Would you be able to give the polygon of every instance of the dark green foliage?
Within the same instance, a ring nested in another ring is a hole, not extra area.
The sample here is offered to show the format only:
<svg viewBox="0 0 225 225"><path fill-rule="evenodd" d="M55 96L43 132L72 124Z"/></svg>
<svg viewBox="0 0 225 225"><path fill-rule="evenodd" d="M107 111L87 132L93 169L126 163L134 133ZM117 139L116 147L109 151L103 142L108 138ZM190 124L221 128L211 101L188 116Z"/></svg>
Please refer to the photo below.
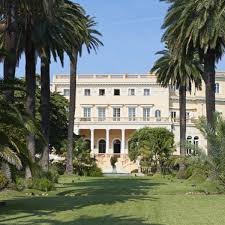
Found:
<svg viewBox="0 0 225 225"><path fill-rule="evenodd" d="M51 181L46 178L34 178L32 184L32 189L36 189L38 190L47 192L53 190L54 188L54 182Z"/></svg>
<svg viewBox="0 0 225 225"><path fill-rule="evenodd" d="M20 177L16 179L16 187L18 191L21 191L25 189L34 189L47 192L48 191L50 191L54 189L54 182L46 178L47 177L41 178L34 178L26 180L26 179Z"/></svg>
<svg viewBox="0 0 225 225"><path fill-rule="evenodd" d="M175 150L174 145L174 137L173 133L169 131L165 128L148 128L146 127L135 132L131 138L129 144L129 156L132 161L135 161L140 156L142 160L141 159L141 164L144 166L156 166L159 164L161 169L162 168L164 164Z"/></svg>
<svg viewBox="0 0 225 225"><path fill-rule="evenodd" d="M74 158L73 159L74 173L80 176L90 176L92 172L93 173L100 173L100 171L98 169L94 158L91 157L89 146L89 143L85 141L81 138L79 138L75 143L75 147L73 153Z"/></svg>
<svg viewBox="0 0 225 225"><path fill-rule="evenodd" d="M55 162L51 164L51 168L52 168L56 171L58 171L56 172L60 175L63 175L64 174L66 169L65 162L63 161L58 161L60 162Z"/></svg>
<svg viewBox="0 0 225 225"><path fill-rule="evenodd" d="M93 166L89 173L89 176L92 177L102 177L103 175L102 170L95 165L96 166Z"/></svg>
<svg viewBox="0 0 225 225"><path fill-rule="evenodd" d="M42 178L44 177L45 178L54 183L58 183L59 175L57 171L58 170L56 170L52 168L51 167L48 171L43 173Z"/></svg>
<svg viewBox="0 0 225 225"><path fill-rule="evenodd" d="M225 187L225 134L225 119L221 116L223 115L215 114L214 117L214 129L212 129L210 125L206 122L205 118L202 118L199 123L198 126L201 131L204 135L208 142L210 146L210 150L211 154L207 156L201 151L199 151L199 155L208 163L209 170L210 170L213 176L215 176Z"/></svg>
<svg viewBox="0 0 225 225"><path fill-rule="evenodd" d="M50 131L49 142L50 146L53 146L57 151L58 152L63 145L64 142L67 137L68 121L68 113L67 111L68 107L68 103L67 99L63 96L56 92L52 93L50 93L50 115L49 122L50 128L49 126ZM36 98L36 118L39 124L40 124L41 119L40 114L40 108L41 104L40 99L40 89L41 88L37 87Z"/></svg>

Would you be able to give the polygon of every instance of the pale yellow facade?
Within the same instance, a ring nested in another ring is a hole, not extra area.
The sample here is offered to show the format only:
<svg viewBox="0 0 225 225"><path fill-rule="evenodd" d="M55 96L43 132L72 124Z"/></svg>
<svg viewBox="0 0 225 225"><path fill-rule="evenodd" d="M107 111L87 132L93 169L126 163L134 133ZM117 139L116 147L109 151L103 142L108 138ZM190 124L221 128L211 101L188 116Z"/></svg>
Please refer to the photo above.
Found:
<svg viewBox="0 0 225 225"><path fill-rule="evenodd" d="M164 88L156 83L156 78L154 74L145 74L141 75L135 74L117 74L113 75L78 75L77 85L76 111L74 132L81 135L90 142L92 153L96 156L99 165L103 170L103 172L111 172L110 157L115 154L120 156L118 163L118 172L129 172L133 169L137 168L137 165L131 163L128 158L128 145L129 139L135 130L145 127L164 127L174 133L177 147L179 143L179 92L172 87ZM193 89L191 93L187 93L187 137L188 141L201 147L206 150L206 141L200 131L195 127L195 123L199 117L205 116L205 91L204 84L202 84L202 90L197 90ZM225 73L217 73L216 80L216 110L224 115L225 111ZM69 75L55 75L51 86L52 90L60 93L69 99ZM174 154L179 154L179 147Z"/></svg>

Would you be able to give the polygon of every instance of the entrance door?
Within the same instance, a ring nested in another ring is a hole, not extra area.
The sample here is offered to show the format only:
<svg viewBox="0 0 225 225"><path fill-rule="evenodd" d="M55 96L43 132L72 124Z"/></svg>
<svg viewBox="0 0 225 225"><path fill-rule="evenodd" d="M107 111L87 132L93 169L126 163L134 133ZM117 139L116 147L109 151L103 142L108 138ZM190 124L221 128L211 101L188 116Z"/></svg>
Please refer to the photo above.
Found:
<svg viewBox="0 0 225 225"><path fill-rule="evenodd" d="M120 154L121 152L121 141L119 140L114 140L113 145L114 153L116 154Z"/></svg>
<svg viewBox="0 0 225 225"><path fill-rule="evenodd" d="M106 153L106 141L104 140L100 140L99 143L99 153Z"/></svg>

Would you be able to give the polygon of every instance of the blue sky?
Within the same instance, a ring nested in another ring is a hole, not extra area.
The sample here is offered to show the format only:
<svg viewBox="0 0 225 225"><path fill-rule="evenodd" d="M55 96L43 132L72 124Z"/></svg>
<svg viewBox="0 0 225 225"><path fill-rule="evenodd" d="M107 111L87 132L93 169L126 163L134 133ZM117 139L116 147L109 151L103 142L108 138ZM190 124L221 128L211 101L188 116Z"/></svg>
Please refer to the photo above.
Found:
<svg viewBox="0 0 225 225"><path fill-rule="evenodd" d="M103 36L101 39L104 43L104 47L101 47L96 55L94 52L89 55L84 51L82 58L79 59L78 72L83 74L88 73L93 73L97 74L102 73L148 73L156 58L155 53L163 48L161 41L162 32L161 27L168 5L157 0L76 0L76 2L82 5L88 14L95 16L98 23L97 29L101 32ZM69 73L69 61L66 56L65 64L62 69L60 62L51 64L51 76L56 73L65 74ZM24 75L24 58L22 58L19 66L17 69L17 75L21 76ZM225 61L218 66L218 70L225 70ZM38 60L37 68L37 72L39 72L39 62ZM1 65L0 70L2 72L2 67Z"/></svg>

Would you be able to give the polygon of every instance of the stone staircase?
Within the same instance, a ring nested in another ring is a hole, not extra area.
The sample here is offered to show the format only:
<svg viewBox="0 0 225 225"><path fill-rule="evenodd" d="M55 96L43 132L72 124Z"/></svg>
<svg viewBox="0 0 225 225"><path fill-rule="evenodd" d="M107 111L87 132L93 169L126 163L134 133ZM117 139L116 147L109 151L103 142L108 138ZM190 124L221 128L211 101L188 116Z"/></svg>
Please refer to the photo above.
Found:
<svg viewBox="0 0 225 225"><path fill-rule="evenodd" d="M138 165L130 160L127 154L121 154L119 155L115 154L117 157L118 155L118 160L116 164L115 163L116 168L114 172L110 161L110 160L112 156L114 156L114 154L99 154L95 156L98 167L102 169L103 173L111 173L115 172L119 174L130 174L132 170L138 169Z"/></svg>

